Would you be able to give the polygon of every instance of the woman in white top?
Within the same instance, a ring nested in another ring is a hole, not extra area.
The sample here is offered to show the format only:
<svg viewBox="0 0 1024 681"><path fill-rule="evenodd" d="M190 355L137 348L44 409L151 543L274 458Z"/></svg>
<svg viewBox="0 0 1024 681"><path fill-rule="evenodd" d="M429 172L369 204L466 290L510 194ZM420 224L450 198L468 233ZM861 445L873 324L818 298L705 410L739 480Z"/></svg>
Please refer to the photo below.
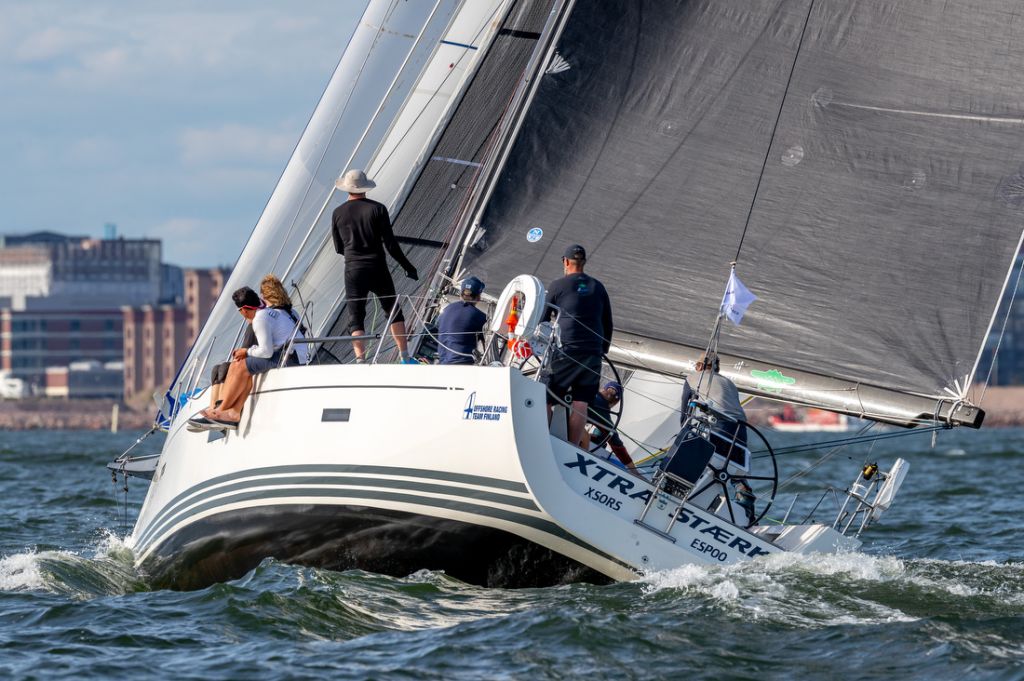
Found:
<svg viewBox="0 0 1024 681"><path fill-rule="evenodd" d="M232 360L221 394L220 408L204 410L197 418L189 420L193 426L203 429L234 429L238 426L242 407L251 390L254 376L268 371L281 365L281 356L294 334L296 338L303 338L302 329L296 330L298 323L285 294L283 301L278 296L273 302L285 303L275 307L266 307L252 288L244 287L234 292L232 298L241 314L251 323L256 337L255 345L234 350ZM288 366L306 363L306 344L295 344L283 365ZM284 294L283 287L273 274L264 279L264 285L272 277L279 294Z"/></svg>

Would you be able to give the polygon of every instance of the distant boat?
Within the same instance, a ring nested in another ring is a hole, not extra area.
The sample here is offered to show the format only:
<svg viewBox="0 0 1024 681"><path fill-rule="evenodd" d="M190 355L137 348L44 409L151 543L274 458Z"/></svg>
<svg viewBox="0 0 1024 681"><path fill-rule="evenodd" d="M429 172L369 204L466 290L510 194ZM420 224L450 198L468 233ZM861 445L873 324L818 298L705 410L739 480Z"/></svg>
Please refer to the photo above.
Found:
<svg viewBox="0 0 1024 681"><path fill-rule="evenodd" d="M770 416L770 425L774 430L782 432L844 432L852 429L848 415L815 408L808 408L802 414L793 405L785 405L782 414Z"/></svg>

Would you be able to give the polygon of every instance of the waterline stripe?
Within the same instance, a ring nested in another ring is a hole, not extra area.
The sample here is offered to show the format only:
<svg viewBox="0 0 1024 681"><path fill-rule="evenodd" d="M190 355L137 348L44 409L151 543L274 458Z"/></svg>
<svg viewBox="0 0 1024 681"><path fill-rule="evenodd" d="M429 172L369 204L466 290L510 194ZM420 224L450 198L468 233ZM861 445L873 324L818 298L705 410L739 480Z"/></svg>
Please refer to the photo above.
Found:
<svg viewBox="0 0 1024 681"><path fill-rule="evenodd" d="M197 503L215 496L246 489L291 486L369 487L386 488L446 495L513 506L536 512L540 511L532 499L512 496L500 493L453 486L377 477L327 476L281 476L243 481L216 487L208 487L172 508L168 507L140 536L138 545L144 548L152 537L188 514L188 508Z"/></svg>
<svg viewBox="0 0 1024 681"><path fill-rule="evenodd" d="M319 497L355 500L369 500L388 501L441 508L502 520L540 531L576 545L605 559L630 569L634 568L569 533L553 522L513 511L452 500L398 493L367 490L340 491L335 489L314 487L294 490L268 490L239 493L229 497L205 503L194 509L184 520L220 507L253 500L281 499L291 497ZM154 541L144 553L141 562L145 562L153 551L167 538L166 534ZM406 511L413 515L424 515L413 511Z"/></svg>
<svg viewBox="0 0 1024 681"><path fill-rule="evenodd" d="M178 494L158 512L148 526L153 527L169 514L174 512L182 501L210 487L246 478L259 477L271 477L284 474L298 474L302 473L317 474L353 473L368 475L382 475L399 476L468 484L527 494L528 490L524 483L477 475L415 468L372 465L338 464L298 464L265 467L240 471L219 476L201 482Z"/></svg>

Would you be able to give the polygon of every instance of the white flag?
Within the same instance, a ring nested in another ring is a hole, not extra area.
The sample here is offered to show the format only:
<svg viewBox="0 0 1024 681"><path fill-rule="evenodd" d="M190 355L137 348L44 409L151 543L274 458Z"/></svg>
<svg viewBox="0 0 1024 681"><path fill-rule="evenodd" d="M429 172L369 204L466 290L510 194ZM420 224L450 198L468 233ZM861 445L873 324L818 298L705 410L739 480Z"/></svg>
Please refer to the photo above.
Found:
<svg viewBox="0 0 1024 681"><path fill-rule="evenodd" d="M733 270L730 275L721 307L721 313L736 325L739 325L747 309L757 298L738 278Z"/></svg>

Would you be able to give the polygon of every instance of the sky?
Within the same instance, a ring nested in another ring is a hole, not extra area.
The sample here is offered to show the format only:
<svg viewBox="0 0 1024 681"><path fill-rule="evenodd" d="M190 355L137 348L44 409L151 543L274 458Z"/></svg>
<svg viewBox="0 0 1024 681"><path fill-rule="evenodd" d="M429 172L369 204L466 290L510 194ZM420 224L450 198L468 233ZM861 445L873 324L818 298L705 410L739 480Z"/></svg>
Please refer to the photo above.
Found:
<svg viewBox="0 0 1024 681"><path fill-rule="evenodd" d="M120 236L162 238L164 261L193 268L233 263L259 217L365 6L364 0L304 0L298 3L264 0L176 0L170 3L147 0L3 0L0 36L0 235L45 230L102 237L105 223L116 223Z"/></svg>

